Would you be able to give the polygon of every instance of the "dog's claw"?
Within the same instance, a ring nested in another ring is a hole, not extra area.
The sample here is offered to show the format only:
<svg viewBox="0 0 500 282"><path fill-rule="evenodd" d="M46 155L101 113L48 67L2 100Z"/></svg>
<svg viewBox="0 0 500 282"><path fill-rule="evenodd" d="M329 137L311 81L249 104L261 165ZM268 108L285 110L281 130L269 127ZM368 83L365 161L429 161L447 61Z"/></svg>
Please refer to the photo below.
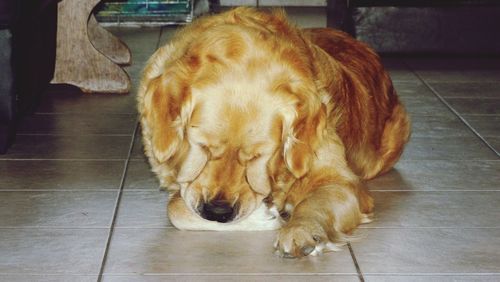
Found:
<svg viewBox="0 0 500 282"><path fill-rule="evenodd" d="M305 246L307 247L303 247L302 250L302 254L305 256L307 256L312 253L315 249L315 247L313 246Z"/></svg>
<svg viewBox="0 0 500 282"><path fill-rule="evenodd" d="M290 259L297 258L292 254L287 252L283 252L281 256L284 258Z"/></svg>

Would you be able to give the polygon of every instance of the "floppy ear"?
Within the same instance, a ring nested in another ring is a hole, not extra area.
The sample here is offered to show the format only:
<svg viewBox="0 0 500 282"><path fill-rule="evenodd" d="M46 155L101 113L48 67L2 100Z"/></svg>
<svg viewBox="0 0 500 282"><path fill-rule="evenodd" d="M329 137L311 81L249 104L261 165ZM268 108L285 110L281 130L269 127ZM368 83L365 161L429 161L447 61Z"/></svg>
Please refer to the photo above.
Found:
<svg viewBox="0 0 500 282"><path fill-rule="evenodd" d="M290 128L286 129L287 131L284 142L284 159L287 166L291 173L297 178L303 177L310 169L313 163L314 154L316 149L322 141L323 135L326 125L326 107L322 104L315 112L300 110L298 112L304 112L301 117L295 120Z"/></svg>
<svg viewBox="0 0 500 282"><path fill-rule="evenodd" d="M184 85L178 76L171 72L166 72L160 76L151 80L147 86L144 105L145 109L144 116L150 136L151 148L152 153L158 162L163 162L169 159L176 153L183 141L184 135L184 128L189 115L182 113L190 110L186 110L188 97L190 96L190 90L186 82Z"/></svg>
<svg viewBox="0 0 500 282"><path fill-rule="evenodd" d="M246 177L248 182L253 190L258 193L265 196L269 195L271 191L271 187L269 181L268 175L267 166L268 159L264 158L261 158L250 162L247 166L246 173Z"/></svg>
<svg viewBox="0 0 500 282"><path fill-rule="evenodd" d="M177 177L177 182L181 183L186 182L193 181L202 171L206 164L208 160L208 156L206 152L199 145L195 144L191 144L188 152L179 170Z"/></svg>

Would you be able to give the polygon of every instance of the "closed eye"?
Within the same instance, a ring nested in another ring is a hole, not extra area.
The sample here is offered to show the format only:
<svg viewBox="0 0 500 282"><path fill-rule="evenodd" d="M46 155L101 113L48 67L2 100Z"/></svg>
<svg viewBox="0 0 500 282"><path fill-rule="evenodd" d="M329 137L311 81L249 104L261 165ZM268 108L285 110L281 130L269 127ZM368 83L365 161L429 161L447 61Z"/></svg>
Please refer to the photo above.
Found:
<svg viewBox="0 0 500 282"><path fill-rule="evenodd" d="M254 161L261 157L261 154L256 154L253 156L248 160L249 162Z"/></svg>
<svg viewBox="0 0 500 282"><path fill-rule="evenodd" d="M224 152L223 148L218 146L208 145L204 143L196 143L207 153L209 161L210 160L217 160L222 158Z"/></svg>
<svg viewBox="0 0 500 282"><path fill-rule="evenodd" d="M254 161L260 158L261 156L261 154L260 153L250 154L246 153L242 150L240 150L239 153L238 158L240 163L242 164Z"/></svg>
<svg viewBox="0 0 500 282"><path fill-rule="evenodd" d="M203 152L207 154L207 157L209 161L211 158L211 153L208 146L206 144L202 143L197 143L197 144L203 151Z"/></svg>

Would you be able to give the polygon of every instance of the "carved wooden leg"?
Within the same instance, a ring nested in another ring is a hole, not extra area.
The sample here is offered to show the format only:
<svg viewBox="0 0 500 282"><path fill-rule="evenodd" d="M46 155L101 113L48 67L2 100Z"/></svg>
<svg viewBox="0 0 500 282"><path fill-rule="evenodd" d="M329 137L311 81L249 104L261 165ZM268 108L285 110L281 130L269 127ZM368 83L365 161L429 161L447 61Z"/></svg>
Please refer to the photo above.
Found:
<svg viewBox="0 0 500 282"><path fill-rule="evenodd" d="M96 19L94 15L91 15L88 24L88 31L90 39L94 47L107 57L117 64L122 65L129 65L131 62L131 54L129 48L121 40L111 33L105 29L100 26Z"/></svg>
<svg viewBox="0 0 500 282"><path fill-rule="evenodd" d="M54 77L51 83L65 83L74 85L78 87L84 92L90 93L94 92L103 93L128 93L131 85L130 79L125 71L96 49L89 40L88 27L91 12L93 8L100 0L64 0L58 4L58 20L57 41L56 60Z"/></svg>

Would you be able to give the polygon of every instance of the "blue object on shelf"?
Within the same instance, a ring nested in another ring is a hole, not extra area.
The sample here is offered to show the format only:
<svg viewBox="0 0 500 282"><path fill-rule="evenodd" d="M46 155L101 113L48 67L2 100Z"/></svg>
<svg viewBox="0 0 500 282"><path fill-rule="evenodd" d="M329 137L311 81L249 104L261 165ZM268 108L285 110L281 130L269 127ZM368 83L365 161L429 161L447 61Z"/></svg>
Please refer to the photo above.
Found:
<svg viewBox="0 0 500 282"><path fill-rule="evenodd" d="M104 2L102 7L97 14L97 18L101 21L155 21L160 22L164 21L171 22L191 22L193 15L193 0L129 0L126 2L122 2L110 1Z"/></svg>

